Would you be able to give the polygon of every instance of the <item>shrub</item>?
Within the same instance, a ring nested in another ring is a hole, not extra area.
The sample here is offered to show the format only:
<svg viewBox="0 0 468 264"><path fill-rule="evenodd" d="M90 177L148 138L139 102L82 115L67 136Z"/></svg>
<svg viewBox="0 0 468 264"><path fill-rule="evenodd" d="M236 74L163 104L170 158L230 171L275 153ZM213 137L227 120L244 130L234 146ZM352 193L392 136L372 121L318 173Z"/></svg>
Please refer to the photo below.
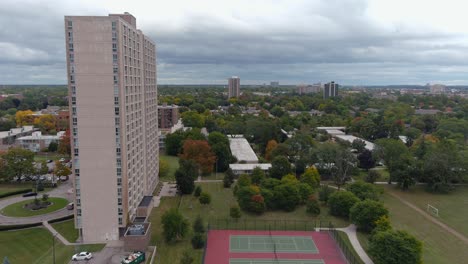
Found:
<svg viewBox="0 0 468 264"><path fill-rule="evenodd" d="M194 191L194 195L195 197L199 197L202 191L202 190L201 186L196 186Z"/></svg>
<svg viewBox="0 0 468 264"><path fill-rule="evenodd" d="M349 216L350 210L353 205L360 201L353 193L346 191L339 191L332 194L331 194L328 200L328 204L330 209L330 214L335 215L333 216L347 217Z"/></svg>
<svg viewBox="0 0 468 264"><path fill-rule="evenodd" d="M235 205L237 206L232 206L230 209L230 216L236 220L238 220L241 216L241 212L239 206Z"/></svg>
<svg viewBox="0 0 468 264"><path fill-rule="evenodd" d="M174 207L164 213L162 216L163 232L166 242L169 242L183 238L188 233L189 229L189 223Z"/></svg>
<svg viewBox="0 0 468 264"><path fill-rule="evenodd" d="M371 238L369 245L369 252L375 263L390 264L396 263L401 264L418 264L422 263L422 243L405 231L390 231L378 232Z"/></svg>
<svg viewBox="0 0 468 264"><path fill-rule="evenodd" d="M255 194L257 195L252 196L249 208L249 212L250 211L254 213L261 214L265 211L266 206L265 205L264 198L259 194Z"/></svg>
<svg viewBox="0 0 468 264"><path fill-rule="evenodd" d="M256 195L255 191L250 188L250 186L246 186L242 187L239 187L238 191L237 192L237 198L240 208L244 210L249 211L250 202L253 195Z"/></svg>
<svg viewBox="0 0 468 264"><path fill-rule="evenodd" d="M195 233L191 240L192 246L195 249L199 249L204 247L205 243L205 237L203 233Z"/></svg>
<svg viewBox="0 0 468 264"><path fill-rule="evenodd" d="M32 189L21 189L23 190L19 190L5 193L1 194L0 193L0 198L8 197L11 196L15 195L20 194L31 192L32 192Z"/></svg>
<svg viewBox="0 0 468 264"><path fill-rule="evenodd" d="M389 212L382 203L376 201L370 200L367 200L356 203L350 210L350 221L356 224L359 229L366 232L371 232L376 226L376 221L383 217L388 217Z"/></svg>
<svg viewBox="0 0 468 264"><path fill-rule="evenodd" d="M390 221L388 216L382 216L373 223L375 223L375 227L372 232L375 234L378 232L382 232L387 231L392 229Z"/></svg>
<svg viewBox="0 0 468 264"><path fill-rule="evenodd" d="M186 252L185 250L180 261L180 264L192 264L194 260L194 259L191 255L190 251L188 249Z"/></svg>
<svg viewBox="0 0 468 264"><path fill-rule="evenodd" d="M211 201L211 197L209 193L203 192L200 194L199 201L202 204L210 204Z"/></svg>
<svg viewBox="0 0 468 264"><path fill-rule="evenodd" d="M37 181L36 190L37 192L44 191L44 186L42 182L43 181L39 181L38 183Z"/></svg>
<svg viewBox="0 0 468 264"><path fill-rule="evenodd" d="M228 168L225 173L225 175L223 179L223 184L224 188L229 188L232 184L234 181L234 176L235 176L232 170L233 169Z"/></svg>
<svg viewBox="0 0 468 264"><path fill-rule="evenodd" d="M199 233L204 233L205 231L204 225L203 222L203 218L202 220L201 216L197 216L197 217L194 222L193 224L193 228L194 232Z"/></svg>
<svg viewBox="0 0 468 264"><path fill-rule="evenodd" d="M276 205L273 192L271 190L264 188L262 188L260 193L264 199L265 203L267 209L275 209L276 207Z"/></svg>
<svg viewBox="0 0 468 264"><path fill-rule="evenodd" d="M312 193L313 193L313 189L308 184L304 183L301 183L297 185L299 194L300 196L300 204L305 204L309 198Z"/></svg>
<svg viewBox="0 0 468 264"><path fill-rule="evenodd" d="M255 167L252 172L251 176L251 180L253 184L260 185L261 183L265 178L265 174L263 170L260 169L262 168L256 167Z"/></svg>
<svg viewBox="0 0 468 264"><path fill-rule="evenodd" d="M380 173L378 171L374 170L369 170L369 171L365 178L365 181L369 183L373 183L380 177Z"/></svg>
<svg viewBox="0 0 468 264"><path fill-rule="evenodd" d="M286 211L293 211L300 202L301 198L298 190L297 185L289 184L282 184L280 185L275 187L274 191L273 192L274 196L275 206L280 209L282 209Z"/></svg>
<svg viewBox="0 0 468 264"><path fill-rule="evenodd" d="M308 200L306 206L306 212L312 215L316 216L320 214L320 206L316 198L312 195L311 195Z"/></svg>
<svg viewBox="0 0 468 264"><path fill-rule="evenodd" d="M243 174L239 176L237 183L238 186L239 184L239 187L242 187L251 185L251 181L250 176L246 174Z"/></svg>
<svg viewBox="0 0 468 264"><path fill-rule="evenodd" d="M300 177L300 181L307 184L311 187L314 188L318 188L320 185L320 175L316 167L313 166L306 169L306 170L302 176Z"/></svg>
<svg viewBox="0 0 468 264"><path fill-rule="evenodd" d="M327 203L330 195L336 191L336 190L332 188L327 185L322 187L321 187L319 191L319 200L325 203Z"/></svg>
<svg viewBox="0 0 468 264"><path fill-rule="evenodd" d="M378 191L376 186L370 183L368 183L360 181L356 181L356 182L350 184L346 189L351 192L355 195L361 200L367 200L365 199L375 200L379 200L379 191Z"/></svg>

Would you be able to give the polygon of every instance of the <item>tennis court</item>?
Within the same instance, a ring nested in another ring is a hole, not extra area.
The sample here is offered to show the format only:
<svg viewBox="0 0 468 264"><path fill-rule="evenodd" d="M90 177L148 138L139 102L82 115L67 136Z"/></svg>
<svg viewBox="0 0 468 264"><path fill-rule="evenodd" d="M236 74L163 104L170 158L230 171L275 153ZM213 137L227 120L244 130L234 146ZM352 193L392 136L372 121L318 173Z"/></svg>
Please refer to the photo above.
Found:
<svg viewBox="0 0 468 264"><path fill-rule="evenodd" d="M311 236L280 236L276 235L272 236L258 235L230 235L230 252L266 252L289 253L306 253L315 254L319 252Z"/></svg>
<svg viewBox="0 0 468 264"><path fill-rule="evenodd" d="M276 259L230 259L230 260L229 264L325 264L323 260L319 259L313 260L308 260L296 259L298 260L290 259L280 259L282 260Z"/></svg>

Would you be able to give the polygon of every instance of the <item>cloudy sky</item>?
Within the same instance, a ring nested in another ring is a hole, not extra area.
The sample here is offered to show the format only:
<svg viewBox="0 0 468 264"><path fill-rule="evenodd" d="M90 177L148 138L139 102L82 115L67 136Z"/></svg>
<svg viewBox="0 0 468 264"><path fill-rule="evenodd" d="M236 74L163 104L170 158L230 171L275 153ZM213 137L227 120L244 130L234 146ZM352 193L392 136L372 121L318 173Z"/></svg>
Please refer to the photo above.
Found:
<svg viewBox="0 0 468 264"><path fill-rule="evenodd" d="M0 0L0 84L66 84L65 48L63 21L63 15L105 15L112 13L131 12L137 19L137 26L158 44L158 84L223 84L230 75L240 75L242 84L259 84L277 80L282 84L325 82L332 80L350 85L411 84L442 83L449 84L468 84L468 1L462 0L253 0L38 0Z"/></svg>

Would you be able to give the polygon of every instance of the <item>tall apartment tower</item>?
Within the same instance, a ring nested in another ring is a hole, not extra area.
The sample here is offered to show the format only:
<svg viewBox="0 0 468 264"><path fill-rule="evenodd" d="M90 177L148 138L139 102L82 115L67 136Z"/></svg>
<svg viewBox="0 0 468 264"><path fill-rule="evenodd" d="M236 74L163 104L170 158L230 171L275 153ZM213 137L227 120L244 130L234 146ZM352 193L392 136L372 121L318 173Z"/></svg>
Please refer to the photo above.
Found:
<svg viewBox="0 0 468 264"><path fill-rule="evenodd" d="M228 98L235 97L239 97L240 95L240 78L236 76L234 76L228 79Z"/></svg>
<svg viewBox="0 0 468 264"><path fill-rule="evenodd" d="M136 216L136 210L145 195L151 195L157 184L159 171L156 63L155 43L136 28L136 19L129 13L104 16L65 16L65 29L68 77L71 138L75 196L75 224L84 242L101 242L119 239L119 234Z"/></svg>
<svg viewBox="0 0 468 264"><path fill-rule="evenodd" d="M323 96L324 100L326 98L334 97L338 96L338 91L339 85L332 81L333 82L327 83L324 85Z"/></svg>

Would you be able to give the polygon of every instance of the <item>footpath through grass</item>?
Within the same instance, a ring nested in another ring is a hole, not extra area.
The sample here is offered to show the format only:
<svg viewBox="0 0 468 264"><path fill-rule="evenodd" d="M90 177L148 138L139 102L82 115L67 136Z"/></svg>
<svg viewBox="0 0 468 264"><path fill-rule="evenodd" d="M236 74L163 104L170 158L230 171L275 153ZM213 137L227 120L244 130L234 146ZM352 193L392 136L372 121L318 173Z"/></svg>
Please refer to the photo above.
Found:
<svg viewBox="0 0 468 264"><path fill-rule="evenodd" d="M73 220L69 220L58 223L55 223L51 224L56 231L58 232L66 239L71 243L73 243L78 239L79 235L77 228L76 230L74 224L74 220L72 219Z"/></svg>
<svg viewBox="0 0 468 264"><path fill-rule="evenodd" d="M151 244L157 244L159 254L156 263L160 264L169 263L178 263L184 250L189 249L192 253L195 259L194 263L201 263L203 250L193 250L190 243L191 235L187 236L184 240L170 244L165 243L162 233L161 217L163 213L171 208L176 208L180 205L179 210L192 224L198 215L202 216L206 224L209 219L230 219L229 212L230 207L237 203L231 188L223 188L222 183L214 182L216 183L203 183L197 184L202 187L203 191L210 193L212 199L210 205L201 205L196 197L189 195L181 197L163 197L161 201L160 207L154 209L150 217L152 224L152 237ZM328 214L328 208L322 207L322 211L319 217L313 217L307 214L304 206L300 206L295 211L291 212L278 211L266 212L260 216L243 212L239 222L242 223L244 219L249 220L255 220L260 224L262 220L293 221L310 221L312 224L314 220L330 221L337 227L344 227L350 224L344 219L333 217Z"/></svg>
<svg viewBox="0 0 468 264"><path fill-rule="evenodd" d="M9 205L2 209L1 214L11 217L27 217L45 214L53 212L61 209L65 207L69 202L63 198L52 197L47 200L52 203L51 205L46 208L35 210L34 211L23 207L25 205L34 201L34 199L27 200L19 202ZM37 198L41 201L42 202L41 198Z"/></svg>
<svg viewBox="0 0 468 264"><path fill-rule="evenodd" d="M53 238L50 232L43 228L33 228L29 229L12 231L4 231L0 232L0 259L3 260L5 256L9 258L8 259L12 264L19 263L46 264L53 263L53 245L52 247ZM68 264L72 255L80 251L89 251L94 252L102 250L104 244L87 245L77 246L65 246L57 239L55 239L55 246L56 264Z"/></svg>
<svg viewBox="0 0 468 264"><path fill-rule="evenodd" d="M466 263L468 256L467 245L462 241L456 237L448 233L440 227L427 219L413 209L407 206L394 197L389 194L384 194L383 200L390 213L390 219L394 229L407 231L423 242L423 262L427 264L438 263L442 264L449 263ZM463 209L459 207L459 213L464 215ZM361 235L359 237L362 242L365 238ZM367 247L365 241L362 246Z"/></svg>

